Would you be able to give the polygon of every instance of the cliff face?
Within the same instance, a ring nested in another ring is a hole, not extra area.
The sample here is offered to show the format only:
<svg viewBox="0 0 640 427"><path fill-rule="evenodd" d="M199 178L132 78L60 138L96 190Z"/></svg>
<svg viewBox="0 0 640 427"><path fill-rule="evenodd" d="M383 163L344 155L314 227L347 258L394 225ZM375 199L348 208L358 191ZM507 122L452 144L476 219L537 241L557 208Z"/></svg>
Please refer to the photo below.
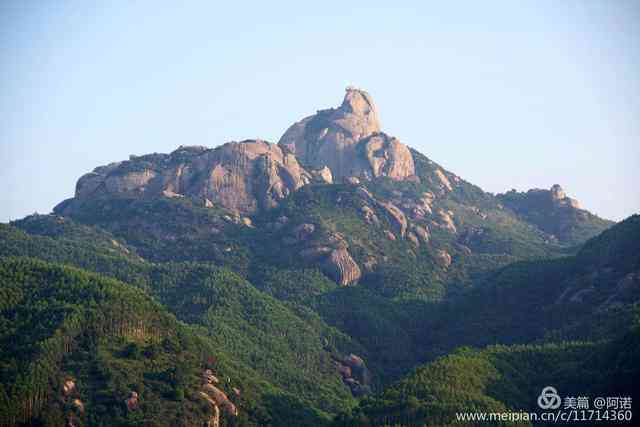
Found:
<svg viewBox="0 0 640 427"><path fill-rule="evenodd" d="M259 140L250 140L228 143L213 149L197 146L182 146L170 154L152 154L141 156L131 156L129 160L99 167L79 179L76 186L75 199L79 201L103 197L121 196L137 198L148 197L188 197L207 207L217 206L240 213L249 214L277 206L280 201L302 186L314 182L329 183L355 177L366 179L385 176L397 180L416 179L413 157L410 150L396 139L381 132L376 108L369 94L358 89L348 89L340 107L321 111L293 125L283 136L278 145ZM298 160L307 165L307 169L302 167Z"/></svg>
<svg viewBox="0 0 640 427"><path fill-rule="evenodd" d="M385 176L398 180L403 180L416 175L412 156L408 148L397 140L381 132L377 110L370 95L362 90L347 88L343 103L337 108L323 110L292 125L280 139L279 145L296 154L303 164L316 168L328 167L335 178L339 180L351 177L367 178Z"/></svg>
<svg viewBox="0 0 640 427"><path fill-rule="evenodd" d="M133 197L190 197L209 207L217 205L230 210L246 213L273 207L290 193L311 181L312 176L300 166L293 154L283 151L279 146L260 140L248 140L241 142L230 142L214 149L199 147L181 147L170 154L154 154L137 157L132 156L130 160L97 168L92 172L81 177L77 183L75 197L80 200L104 196L119 195Z"/></svg>

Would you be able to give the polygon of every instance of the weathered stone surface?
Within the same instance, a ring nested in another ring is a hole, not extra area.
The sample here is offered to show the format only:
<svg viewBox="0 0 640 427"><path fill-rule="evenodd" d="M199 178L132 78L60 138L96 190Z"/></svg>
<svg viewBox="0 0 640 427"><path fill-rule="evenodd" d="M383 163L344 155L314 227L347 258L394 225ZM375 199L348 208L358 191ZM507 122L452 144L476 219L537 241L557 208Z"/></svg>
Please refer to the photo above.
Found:
<svg viewBox="0 0 640 427"><path fill-rule="evenodd" d="M452 257L451 256L446 250L442 249L436 251L436 260L441 267L447 268L449 267L452 261Z"/></svg>
<svg viewBox="0 0 640 427"><path fill-rule="evenodd" d="M125 195L133 197L156 196L176 197L186 196L203 200L203 204L208 207L216 205L239 212L248 213L271 208L293 191L310 182L313 177L300 166L294 155L276 145L259 140L248 140L241 142L230 142L214 149L199 147L182 147L170 154L157 154L135 157L128 161L97 168L79 179L76 188L76 198L81 200L104 195Z"/></svg>
<svg viewBox="0 0 640 427"><path fill-rule="evenodd" d="M394 226L396 230L402 238L405 235L408 223L406 217L402 211L398 207L393 204L389 202L382 201L378 201L378 206L380 206L385 212Z"/></svg>
<svg viewBox="0 0 640 427"><path fill-rule="evenodd" d="M68 396L73 393L76 389L76 385L74 380L70 378L67 378L63 384L62 388L64 396Z"/></svg>
<svg viewBox="0 0 640 427"><path fill-rule="evenodd" d="M337 362L337 367L342 376L344 382L350 389L354 396L361 396L370 392L370 373L362 358L354 354L350 354L350 355Z"/></svg>
<svg viewBox="0 0 640 427"><path fill-rule="evenodd" d="M313 181L317 183L328 184L333 184L333 175L329 167L325 166L321 169L311 170L310 172L313 178Z"/></svg>
<svg viewBox="0 0 640 427"><path fill-rule="evenodd" d="M139 397L137 392L133 391L131 391L128 397L125 401L126 406L129 411L133 411L138 409L139 403Z"/></svg>
<svg viewBox="0 0 640 427"><path fill-rule="evenodd" d="M395 139L381 133L377 110L370 95L359 89L347 88L342 105L337 108L323 110L292 125L280 139L279 144L294 153L306 165L316 168L329 166L335 180L344 180L351 177L369 179L376 176L386 176L400 180L415 176L415 168L412 156L408 148Z"/></svg>
<svg viewBox="0 0 640 427"><path fill-rule="evenodd" d="M237 416L238 412L237 407L231 402L226 394L221 390L212 384L204 384L202 388L205 394L213 400L227 415L232 416Z"/></svg>
<svg viewBox="0 0 640 427"><path fill-rule="evenodd" d="M558 184L554 184L549 191L550 191L550 195L552 200L557 206L562 207L570 207L576 209L581 209L580 205L578 200L567 197L565 192L562 187Z"/></svg>
<svg viewBox="0 0 640 427"><path fill-rule="evenodd" d="M436 169L435 171L435 175L439 182L442 187L450 192L451 190L452 192L453 188L450 182L446 176L440 169Z"/></svg>
<svg viewBox="0 0 640 427"><path fill-rule="evenodd" d="M361 276L361 271L358 265L352 258L347 249L342 248L333 250L325 260L321 267L324 273L333 278L339 285L348 285L358 281Z"/></svg>
<svg viewBox="0 0 640 427"><path fill-rule="evenodd" d="M437 214L439 221L439 226L446 229L452 233L457 233L457 229L453 221L452 217L453 213L450 211L446 211L442 209L438 209Z"/></svg>
<svg viewBox="0 0 640 427"><path fill-rule="evenodd" d="M214 375L212 370L210 369L206 369L203 373L202 377L205 384L215 384L219 383L219 379Z"/></svg>
<svg viewBox="0 0 640 427"><path fill-rule="evenodd" d="M208 427L220 427L220 410L216 402L206 393L202 391L198 391L198 395L203 399L211 406L212 414L207 423Z"/></svg>
<svg viewBox="0 0 640 427"><path fill-rule="evenodd" d="M551 187L550 192L551 198L555 200L561 200L565 198L566 198L566 194L562 187L558 184L555 184Z"/></svg>
<svg viewBox="0 0 640 427"><path fill-rule="evenodd" d="M412 155L409 149L394 137L390 137L383 133L378 133L367 138L361 142L373 176L378 177L385 176L397 180L404 180L411 176L415 176L415 168ZM362 174L366 175L368 171L363 171Z"/></svg>

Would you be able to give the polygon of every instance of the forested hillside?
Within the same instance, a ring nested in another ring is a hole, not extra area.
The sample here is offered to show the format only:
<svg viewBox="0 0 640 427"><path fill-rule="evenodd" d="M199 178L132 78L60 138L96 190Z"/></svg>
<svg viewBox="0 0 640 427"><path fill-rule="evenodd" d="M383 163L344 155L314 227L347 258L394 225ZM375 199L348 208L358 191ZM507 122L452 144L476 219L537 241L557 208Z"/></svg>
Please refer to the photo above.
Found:
<svg viewBox="0 0 640 427"><path fill-rule="evenodd" d="M510 411L539 412L536 400L543 388L552 384L563 396L621 396L630 397L634 400L640 397L636 386L640 373L636 361L640 353L640 330L636 324L631 331L613 342L568 342L553 344L502 346L491 346L479 351L464 346L450 354L419 368L404 379L386 390L380 395L363 400L358 408L348 415L342 414L334 422L334 426L378 426L387 425L420 426L477 425L471 421L457 421L456 413L500 413ZM513 421L505 421L497 425L513 425ZM522 421L517 425L533 425L526 421ZM586 425L603 424L595 421Z"/></svg>

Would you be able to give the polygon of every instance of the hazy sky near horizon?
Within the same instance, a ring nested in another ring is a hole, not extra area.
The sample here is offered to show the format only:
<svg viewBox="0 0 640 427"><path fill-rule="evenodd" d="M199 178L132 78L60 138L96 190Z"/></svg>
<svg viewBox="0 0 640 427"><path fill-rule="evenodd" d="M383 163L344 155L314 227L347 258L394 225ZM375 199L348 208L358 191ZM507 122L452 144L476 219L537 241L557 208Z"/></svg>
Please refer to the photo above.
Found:
<svg viewBox="0 0 640 427"><path fill-rule="evenodd" d="M34 212L47 213L58 202L73 195L76 179L97 166L151 152L170 152L180 145L219 145L228 141L259 137L276 142L290 124L321 109L339 105L348 84L368 90L378 107L383 129L465 179L491 192L547 188L557 182L586 208L606 218L619 220L640 210L640 0L571 1L401 2L310 2L18 1L0 1L0 179L4 188L0 195L0 222L19 218Z"/></svg>

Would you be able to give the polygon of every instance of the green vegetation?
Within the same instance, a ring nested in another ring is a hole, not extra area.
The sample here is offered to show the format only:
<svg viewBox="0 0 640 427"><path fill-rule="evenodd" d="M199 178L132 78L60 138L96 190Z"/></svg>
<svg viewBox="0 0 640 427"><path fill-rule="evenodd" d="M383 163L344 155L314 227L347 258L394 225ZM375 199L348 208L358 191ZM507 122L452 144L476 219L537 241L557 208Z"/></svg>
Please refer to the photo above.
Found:
<svg viewBox="0 0 640 427"><path fill-rule="evenodd" d="M258 290L241 277L229 270L209 264L192 262L153 264L137 259L133 261L121 255L109 255L109 259L118 261L106 264L101 256L96 256L97 250L88 251L84 246L76 247L72 239L64 237L30 236L10 226L2 225L0 230L3 234L2 256L22 256L40 253L43 259L80 265L123 280L131 277L138 287L145 290L180 319L191 324L201 326L201 334L206 334L217 348L222 348L235 360L250 366L259 375L295 394L304 407L330 412L353 405L353 399L334 368L333 359L352 352L363 354L364 350L349 337L326 325L318 315L300 306L288 306ZM93 256L76 256L83 253L93 253ZM74 227L70 221L67 227Z"/></svg>
<svg viewBox="0 0 640 427"><path fill-rule="evenodd" d="M185 418L192 424L205 419L206 414L192 393L179 402L172 398L177 390L196 388L198 366L202 365L207 353L214 354L211 346L193 336L159 305L138 290L117 281L79 270L28 259L14 259L0 262L0 279L2 286L0 352L0 412L9 424L26 422L33 418L42 420L47 425L62 425L66 416L78 417L91 424L128 425L141 416L158 425L177 424L179 418ZM141 409L137 414L128 414L123 402L131 391L137 391L143 398ZM71 394L67 397L61 387L68 378L77 384L77 396L84 409L72 403Z"/></svg>
<svg viewBox="0 0 640 427"><path fill-rule="evenodd" d="M566 206L559 206L552 201L549 190L532 190L525 192L512 191L498 195L498 199L517 214L522 219L533 224L545 232L555 236L564 244L573 245L579 244L597 235L612 225L611 221L605 220L582 209L576 209Z"/></svg>
<svg viewBox="0 0 640 427"><path fill-rule="evenodd" d="M456 421L456 413L483 412L487 413L512 411L539 412L537 398L544 387L553 385L562 396L585 396L593 398L600 396L621 396L638 397L637 387L632 386L639 379L640 371L635 361L640 351L640 329L636 327L620 339L606 343L569 342L556 344L503 346L492 346L482 350L462 348L429 364L420 367L406 378L384 391L381 395L364 399L353 413L339 415L334 422L334 426L379 426L386 425L423 426L476 425L472 422ZM510 421L500 425L513 425Z"/></svg>

